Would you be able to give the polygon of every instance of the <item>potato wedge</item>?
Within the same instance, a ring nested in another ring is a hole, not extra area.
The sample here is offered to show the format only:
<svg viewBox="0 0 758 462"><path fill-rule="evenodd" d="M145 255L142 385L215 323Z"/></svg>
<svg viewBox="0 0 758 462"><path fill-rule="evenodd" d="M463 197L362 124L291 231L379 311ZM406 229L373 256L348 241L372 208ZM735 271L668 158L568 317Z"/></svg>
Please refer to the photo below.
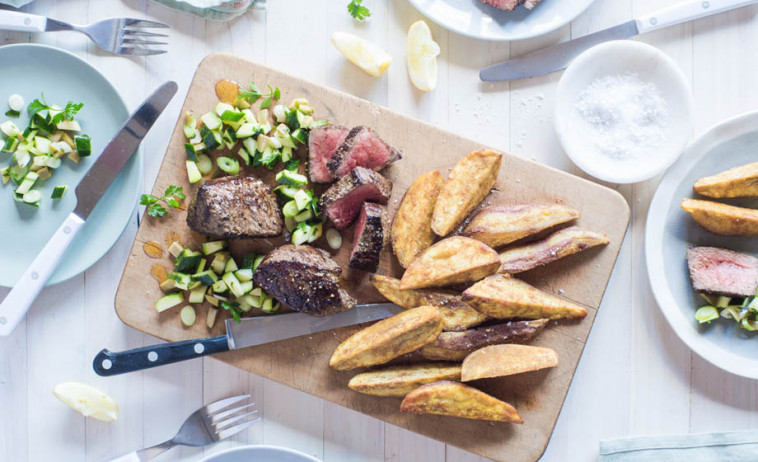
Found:
<svg viewBox="0 0 758 462"><path fill-rule="evenodd" d="M446 380L453 381L460 381L461 373L461 364L427 363L399 366L393 366L382 369L365 372L355 376L348 382L348 387L357 392L378 396L397 397L403 397L415 389L424 384Z"/></svg>
<svg viewBox="0 0 758 462"><path fill-rule="evenodd" d="M684 199L681 204L681 208L692 216L695 222L707 230L715 234L729 236L758 236L758 210L751 209L723 204L706 200L688 199Z"/></svg>
<svg viewBox="0 0 758 462"><path fill-rule="evenodd" d="M406 311L378 322L354 334L340 344L335 350L330 360L330 366L336 370L346 370L383 364L395 358L415 350L430 342L434 341L442 330L443 322L438 309L431 306L423 306Z"/></svg>
<svg viewBox="0 0 758 462"><path fill-rule="evenodd" d="M401 411L420 414L432 414L450 416L470 419L522 423L523 420L513 406L472 387L457 382L447 381L441 381L420 386L408 394L403 400L400 407Z"/></svg>
<svg viewBox="0 0 758 462"><path fill-rule="evenodd" d="M509 345L493 345L477 350L466 357L462 366L462 381L466 382L479 379L505 376L555 367L559 364L557 353L553 349L532 346L507 344Z"/></svg>
<svg viewBox="0 0 758 462"><path fill-rule="evenodd" d="M442 332L435 341L422 347L419 351L424 358L432 360L457 361L462 361L471 353L486 346L510 343L526 343L538 335L543 329L547 323L547 319L516 321L472 329L462 332Z"/></svg>
<svg viewBox="0 0 758 462"><path fill-rule="evenodd" d="M758 197L758 162L753 163L733 168L711 176L699 179L694 183L693 190L699 194L713 198L757 197Z"/></svg>
<svg viewBox="0 0 758 462"><path fill-rule="evenodd" d="M392 302L405 308L414 308L420 306L429 305L437 307L443 319L444 324L443 331L461 331L484 322L490 318L475 310L463 302L460 295L424 289L410 289L406 290L400 289L400 280L380 275L371 275L370 278L373 284L382 295Z"/></svg>
<svg viewBox="0 0 758 462"><path fill-rule="evenodd" d="M502 246L547 229L579 218L580 214L572 208L554 203L553 205L523 205L507 206L501 205L486 207L477 213L463 231L462 235L478 240L494 248Z"/></svg>
<svg viewBox="0 0 758 462"><path fill-rule="evenodd" d="M501 319L518 318L537 319L541 318L552 319L580 319L585 317L587 313L586 309L574 303L544 292L526 283L508 275L497 274L488 277L468 288L463 294L463 300L478 311L493 318Z"/></svg>
<svg viewBox="0 0 758 462"><path fill-rule="evenodd" d="M483 149L470 153L462 158L451 170L446 183L442 186L434 208L432 220L432 229L438 236L445 236L452 232L464 219L489 193L495 184L502 159L502 154L489 150Z"/></svg>
<svg viewBox="0 0 758 462"><path fill-rule="evenodd" d="M553 262L565 257L596 246L609 244L609 240L605 234L585 230L573 226L558 231L543 239L533 243L509 248L500 253L501 266L499 273L514 274L527 271Z"/></svg>
<svg viewBox="0 0 758 462"><path fill-rule="evenodd" d="M482 243L473 239L459 236L453 236L436 243L426 250L413 261L401 278L400 289L416 289L428 287L437 287L480 280L484 277L497 271L500 266L499 256L494 250Z"/></svg>
<svg viewBox="0 0 758 462"><path fill-rule="evenodd" d="M406 192L394 217L391 229L391 239L393 250L400 264L405 268L422 252L432 245L436 236L431 228L432 216L437 198L444 181L439 171L435 170L421 176L414 181Z"/></svg>

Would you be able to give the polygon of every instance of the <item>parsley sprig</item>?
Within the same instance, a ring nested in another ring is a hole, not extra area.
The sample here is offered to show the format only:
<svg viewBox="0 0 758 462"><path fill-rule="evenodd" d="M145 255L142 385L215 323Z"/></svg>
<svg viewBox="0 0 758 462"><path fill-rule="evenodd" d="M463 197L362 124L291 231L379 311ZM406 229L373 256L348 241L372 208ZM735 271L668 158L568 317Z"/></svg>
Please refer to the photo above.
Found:
<svg viewBox="0 0 758 462"><path fill-rule="evenodd" d="M181 205L179 201L185 199L186 197L181 186L170 185L165 191L163 196L158 197L148 194L142 194L140 200L140 205L147 205L148 215L155 217L163 217L169 212L161 203L161 202L172 208L179 209Z"/></svg>
<svg viewBox="0 0 758 462"><path fill-rule="evenodd" d="M242 312L239 308L239 302L234 302L221 301L220 306L224 309L229 311L236 323L240 323L241 321Z"/></svg>
<svg viewBox="0 0 758 462"><path fill-rule="evenodd" d="M31 118L32 117L39 112L46 110L54 112L59 111L52 117L51 122L52 125L56 125L63 120L73 120L74 116L83 107L83 103L76 103L69 101L63 109L58 109L51 106L45 101L44 93L41 94L41 99L36 99L29 104L27 109Z"/></svg>
<svg viewBox="0 0 758 462"><path fill-rule="evenodd" d="M278 86L273 88L269 85L267 85L269 92L264 94L262 93L254 82L249 82L249 90L244 90L239 93L239 96L252 104L262 97L266 98L260 104L260 109L266 109L270 107L273 101L278 101L281 97L281 92Z"/></svg>
<svg viewBox="0 0 758 462"><path fill-rule="evenodd" d="M352 0L347 6L348 11L352 17L359 21L364 21L366 18L371 16L370 10L366 7L362 5L363 0Z"/></svg>

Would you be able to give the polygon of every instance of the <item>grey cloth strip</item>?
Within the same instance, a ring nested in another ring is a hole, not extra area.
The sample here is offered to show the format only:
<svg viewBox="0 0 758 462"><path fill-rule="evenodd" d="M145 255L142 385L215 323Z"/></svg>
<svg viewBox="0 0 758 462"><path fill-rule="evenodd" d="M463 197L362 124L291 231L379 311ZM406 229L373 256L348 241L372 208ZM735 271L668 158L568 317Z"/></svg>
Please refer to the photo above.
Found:
<svg viewBox="0 0 758 462"><path fill-rule="evenodd" d="M598 462L713 462L758 462L758 431L752 430L742 431L696 434L673 436L656 436L623 438L601 441Z"/></svg>

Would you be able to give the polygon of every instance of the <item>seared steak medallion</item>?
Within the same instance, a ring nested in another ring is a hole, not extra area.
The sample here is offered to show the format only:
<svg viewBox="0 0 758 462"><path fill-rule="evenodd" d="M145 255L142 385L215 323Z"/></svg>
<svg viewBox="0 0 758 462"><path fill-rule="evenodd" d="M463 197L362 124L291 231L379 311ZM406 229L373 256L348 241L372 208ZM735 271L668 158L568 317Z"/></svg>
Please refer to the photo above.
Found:
<svg viewBox="0 0 758 462"><path fill-rule="evenodd" d="M745 254L726 249L715 247L700 246L690 248L687 252L687 261L693 286L696 291L737 297L748 297L754 295L758 284L758 258Z"/></svg>
<svg viewBox="0 0 758 462"><path fill-rule="evenodd" d="M298 311L317 316L323 316L349 309L356 305L356 301L340 287L339 278L342 270L337 263L332 260L327 252L305 245L284 245L270 252L254 272L254 283L280 302Z"/></svg>
<svg viewBox="0 0 758 462"><path fill-rule="evenodd" d="M401 155L398 151L381 139L373 129L363 126L358 126L351 129L345 140L326 164L329 171L334 179L339 179L346 175L356 167L363 167L377 172L389 164L400 159Z"/></svg>
<svg viewBox="0 0 758 462"><path fill-rule="evenodd" d="M384 204L388 202L392 188L392 183L381 175L369 169L361 167L356 167L347 175L343 177L333 185L321 196L319 204L321 209L334 224L336 228L341 230L346 228L353 222L360 212L362 204L366 201L378 202Z"/></svg>
<svg viewBox="0 0 758 462"><path fill-rule="evenodd" d="M327 167L327 162L331 160L334 154L343 143L350 132L348 128L338 125L323 125L315 127L310 130L308 141L309 169L309 175L312 182L319 183L329 183L334 179Z"/></svg>
<svg viewBox="0 0 758 462"><path fill-rule="evenodd" d="M280 235L282 231L282 218L276 199L267 185L257 178L234 176L209 180L199 188L194 202L188 211L187 224L194 231L216 238L243 238L270 237Z"/></svg>
<svg viewBox="0 0 758 462"><path fill-rule="evenodd" d="M389 236L389 222L386 207L373 203L365 202L361 209L360 215L356 223L353 246L349 262L350 267L356 269L373 273L377 270L382 250L386 246Z"/></svg>
<svg viewBox="0 0 758 462"><path fill-rule="evenodd" d="M542 0L482 0L482 2L489 5L501 10L508 11L512 11L518 6L522 4L524 5L526 9L531 10Z"/></svg>

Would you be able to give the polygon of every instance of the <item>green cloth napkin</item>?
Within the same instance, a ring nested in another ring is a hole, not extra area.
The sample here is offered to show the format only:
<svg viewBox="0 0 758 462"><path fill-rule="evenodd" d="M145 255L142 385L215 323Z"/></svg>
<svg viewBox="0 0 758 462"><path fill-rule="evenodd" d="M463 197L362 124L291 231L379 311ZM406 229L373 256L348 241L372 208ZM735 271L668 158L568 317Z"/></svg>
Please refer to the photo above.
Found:
<svg viewBox="0 0 758 462"><path fill-rule="evenodd" d="M658 436L623 438L601 441L598 462L743 462L758 462L758 431L752 430L728 432L696 434L673 436Z"/></svg>

